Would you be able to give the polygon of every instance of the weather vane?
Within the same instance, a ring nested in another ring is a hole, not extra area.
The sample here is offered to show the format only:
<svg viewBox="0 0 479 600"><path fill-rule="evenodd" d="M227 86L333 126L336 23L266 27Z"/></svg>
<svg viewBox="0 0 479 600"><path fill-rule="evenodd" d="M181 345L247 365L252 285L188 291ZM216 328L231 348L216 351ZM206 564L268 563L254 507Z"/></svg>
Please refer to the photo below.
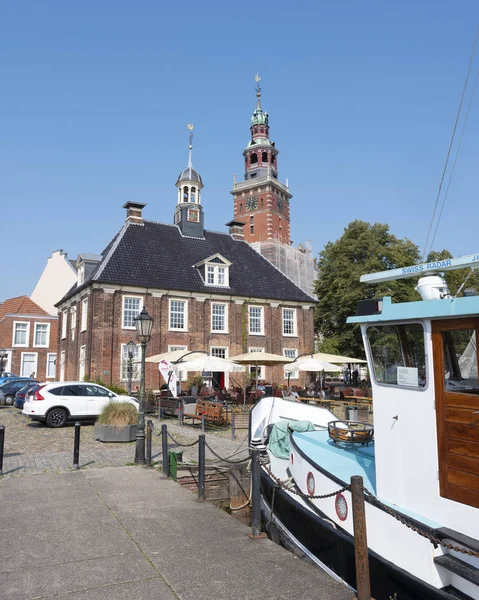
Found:
<svg viewBox="0 0 479 600"><path fill-rule="evenodd" d="M192 149L193 135L194 135L193 133L194 125L192 124L187 124L187 126L190 132L189 137L189 147L190 151Z"/></svg>
<svg viewBox="0 0 479 600"><path fill-rule="evenodd" d="M255 76L256 86L256 94L258 98L261 96L261 89L259 85L259 81L262 79L260 78L258 71Z"/></svg>

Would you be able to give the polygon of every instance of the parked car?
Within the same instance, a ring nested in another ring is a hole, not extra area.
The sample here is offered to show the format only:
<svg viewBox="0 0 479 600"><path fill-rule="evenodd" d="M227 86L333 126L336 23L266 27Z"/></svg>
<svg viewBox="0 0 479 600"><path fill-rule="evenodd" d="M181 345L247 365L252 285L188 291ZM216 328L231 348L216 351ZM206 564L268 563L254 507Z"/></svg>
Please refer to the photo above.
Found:
<svg viewBox="0 0 479 600"><path fill-rule="evenodd" d="M16 408L23 409L24 403L27 397L33 394L37 391L41 385L40 383L36 383L32 384L28 383L22 387L15 395L14 405Z"/></svg>
<svg viewBox="0 0 479 600"><path fill-rule="evenodd" d="M10 372L2 372L0 376L0 383L2 383L10 378L17 378L17 380L20 376Z"/></svg>
<svg viewBox="0 0 479 600"><path fill-rule="evenodd" d="M97 418L106 404L110 401L123 401L132 403L138 410L139 406L138 400L130 396L120 396L97 384L73 381L75 382L59 382L43 384L29 397L25 401L22 413L35 421L43 422L50 427L62 427L70 420L93 420Z"/></svg>
<svg viewBox="0 0 479 600"><path fill-rule="evenodd" d="M23 387L28 383L32 384L37 382L36 380L29 378L8 378L7 380L0 384L0 404L13 405L16 393Z"/></svg>

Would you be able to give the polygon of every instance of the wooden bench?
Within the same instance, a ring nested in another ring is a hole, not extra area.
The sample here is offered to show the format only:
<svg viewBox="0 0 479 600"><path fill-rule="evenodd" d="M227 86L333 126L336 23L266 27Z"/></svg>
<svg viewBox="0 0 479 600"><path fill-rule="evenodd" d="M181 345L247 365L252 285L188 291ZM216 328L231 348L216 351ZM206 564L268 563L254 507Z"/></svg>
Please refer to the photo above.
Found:
<svg viewBox="0 0 479 600"><path fill-rule="evenodd" d="M177 416L179 407L180 399L176 398L170 398L159 398L159 414L167 415L172 416Z"/></svg>
<svg viewBox="0 0 479 600"><path fill-rule="evenodd" d="M221 425L225 423L225 417L223 404L206 401L201 401L196 404L195 413L184 413L184 419L189 418L202 421L204 415L205 422Z"/></svg>

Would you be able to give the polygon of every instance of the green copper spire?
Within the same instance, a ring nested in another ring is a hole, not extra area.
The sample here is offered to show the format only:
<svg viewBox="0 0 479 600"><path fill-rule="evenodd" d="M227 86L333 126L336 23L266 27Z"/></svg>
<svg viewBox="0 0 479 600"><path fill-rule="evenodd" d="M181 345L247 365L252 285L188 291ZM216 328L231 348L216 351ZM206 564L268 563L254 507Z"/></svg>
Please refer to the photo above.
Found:
<svg viewBox="0 0 479 600"><path fill-rule="evenodd" d="M255 76L256 86L257 106L251 118L251 126L258 125L268 125L268 121L269 117L267 112L263 113L260 100L261 96L261 87L259 86L259 82L261 78L258 73Z"/></svg>

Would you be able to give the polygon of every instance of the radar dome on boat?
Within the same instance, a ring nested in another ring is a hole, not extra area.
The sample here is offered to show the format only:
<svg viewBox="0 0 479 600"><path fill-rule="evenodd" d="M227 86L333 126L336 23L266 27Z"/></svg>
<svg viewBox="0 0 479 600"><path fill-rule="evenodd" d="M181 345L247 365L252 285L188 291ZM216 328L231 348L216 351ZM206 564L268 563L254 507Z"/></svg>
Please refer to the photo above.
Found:
<svg viewBox="0 0 479 600"><path fill-rule="evenodd" d="M447 284L444 278L437 275L431 275L419 279L418 284L415 289L421 296L422 300L429 300L449 298L451 297Z"/></svg>

